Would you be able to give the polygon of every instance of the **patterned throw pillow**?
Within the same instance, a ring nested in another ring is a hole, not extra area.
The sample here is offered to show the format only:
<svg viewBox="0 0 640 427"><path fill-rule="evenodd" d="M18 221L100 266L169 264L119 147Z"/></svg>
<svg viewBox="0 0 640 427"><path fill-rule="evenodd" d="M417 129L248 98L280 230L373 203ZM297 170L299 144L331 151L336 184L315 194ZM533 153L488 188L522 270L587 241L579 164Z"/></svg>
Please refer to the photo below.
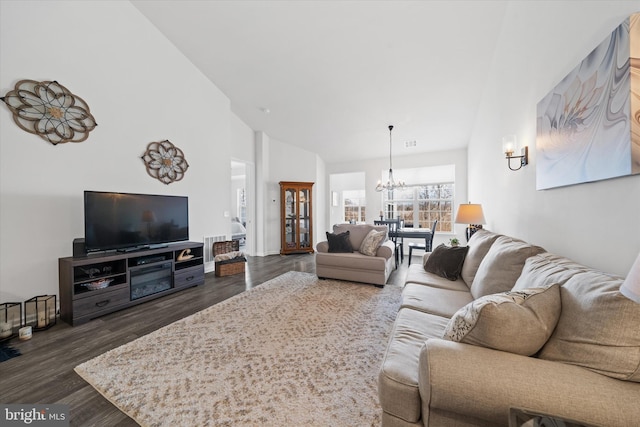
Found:
<svg viewBox="0 0 640 427"><path fill-rule="evenodd" d="M386 236L387 231L381 231L371 230L364 239L359 249L359 252L365 255L372 256L376 256L377 250L383 242Z"/></svg>
<svg viewBox="0 0 640 427"><path fill-rule="evenodd" d="M348 229L345 233L337 233L337 234L326 232L326 235L329 247L328 250L329 253L353 253L353 248L350 241L350 232Z"/></svg>
<svg viewBox="0 0 640 427"><path fill-rule="evenodd" d="M561 310L561 303L559 286L555 284L546 288L533 288L490 295L482 297L468 304L456 312L447 325L443 337L448 340L486 347L527 356L531 356L540 350L550 337L558 321Z"/></svg>

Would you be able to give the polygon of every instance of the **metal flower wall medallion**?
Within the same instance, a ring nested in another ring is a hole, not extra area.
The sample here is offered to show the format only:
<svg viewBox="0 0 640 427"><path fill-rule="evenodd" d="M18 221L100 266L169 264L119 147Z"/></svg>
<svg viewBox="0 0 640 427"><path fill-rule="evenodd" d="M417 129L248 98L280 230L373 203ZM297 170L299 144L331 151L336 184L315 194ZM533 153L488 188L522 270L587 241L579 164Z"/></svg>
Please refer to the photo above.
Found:
<svg viewBox="0 0 640 427"><path fill-rule="evenodd" d="M184 175L189 166L184 156L183 152L168 140L158 142L152 142L148 144L146 152L142 157L149 175L168 185L173 182L180 181Z"/></svg>
<svg viewBox="0 0 640 427"><path fill-rule="evenodd" d="M68 142L81 142L87 139L89 134L97 125L86 102L55 81L47 81L39 82L31 80L22 80L15 84L14 90L8 92L4 97L0 98L12 112L15 123L24 130L39 136L55 145Z"/></svg>

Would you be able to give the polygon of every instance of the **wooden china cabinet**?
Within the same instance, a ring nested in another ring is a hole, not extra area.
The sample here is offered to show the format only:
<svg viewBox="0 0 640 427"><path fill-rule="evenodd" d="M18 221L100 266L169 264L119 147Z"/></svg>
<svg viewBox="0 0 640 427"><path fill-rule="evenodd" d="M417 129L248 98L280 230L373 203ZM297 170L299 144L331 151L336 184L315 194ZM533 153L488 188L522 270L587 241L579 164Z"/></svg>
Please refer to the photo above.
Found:
<svg viewBox="0 0 640 427"><path fill-rule="evenodd" d="M289 182L281 181L280 186L281 210L281 248L280 252L282 255L296 253L313 252L312 203L312 192L313 182Z"/></svg>

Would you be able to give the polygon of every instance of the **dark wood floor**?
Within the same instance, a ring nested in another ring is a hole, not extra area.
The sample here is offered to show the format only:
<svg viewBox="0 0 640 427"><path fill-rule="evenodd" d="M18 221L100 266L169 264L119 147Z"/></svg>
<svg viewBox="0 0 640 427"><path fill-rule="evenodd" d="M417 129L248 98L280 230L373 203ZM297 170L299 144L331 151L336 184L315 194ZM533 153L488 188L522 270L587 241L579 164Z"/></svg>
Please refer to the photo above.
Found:
<svg viewBox="0 0 640 427"><path fill-rule="evenodd" d="M138 425L105 399L73 371L74 367L109 350L125 344L162 327L260 284L289 271L299 271L315 273L314 255L304 254L284 256L249 257L246 273L218 278L212 273L206 273L205 284L170 295L93 320L83 325L72 327L59 320L55 326L45 331L36 332L31 340L24 342L14 339L8 344L21 351L22 355L0 364L0 403L65 404L70 406L70 425L75 426L133 426ZM406 258L404 264L392 273L388 283L402 285L408 264Z"/></svg>

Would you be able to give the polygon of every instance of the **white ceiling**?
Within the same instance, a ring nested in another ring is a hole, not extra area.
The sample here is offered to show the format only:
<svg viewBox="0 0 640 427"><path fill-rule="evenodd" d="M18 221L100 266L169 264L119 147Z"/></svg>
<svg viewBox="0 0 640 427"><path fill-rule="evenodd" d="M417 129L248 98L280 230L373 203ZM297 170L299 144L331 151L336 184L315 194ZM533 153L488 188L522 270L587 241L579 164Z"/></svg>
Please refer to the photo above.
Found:
<svg viewBox="0 0 640 427"><path fill-rule="evenodd" d="M502 25L507 1L212 1L132 0L133 4L197 67L230 99L232 111L253 129L263 131L272 138L317 153L327 162L386 157L389 151L389 124L393 124L393 152L395 156L465 147L470 137ZM416 141L416 148L405 148L406 141Z"/></svg>

